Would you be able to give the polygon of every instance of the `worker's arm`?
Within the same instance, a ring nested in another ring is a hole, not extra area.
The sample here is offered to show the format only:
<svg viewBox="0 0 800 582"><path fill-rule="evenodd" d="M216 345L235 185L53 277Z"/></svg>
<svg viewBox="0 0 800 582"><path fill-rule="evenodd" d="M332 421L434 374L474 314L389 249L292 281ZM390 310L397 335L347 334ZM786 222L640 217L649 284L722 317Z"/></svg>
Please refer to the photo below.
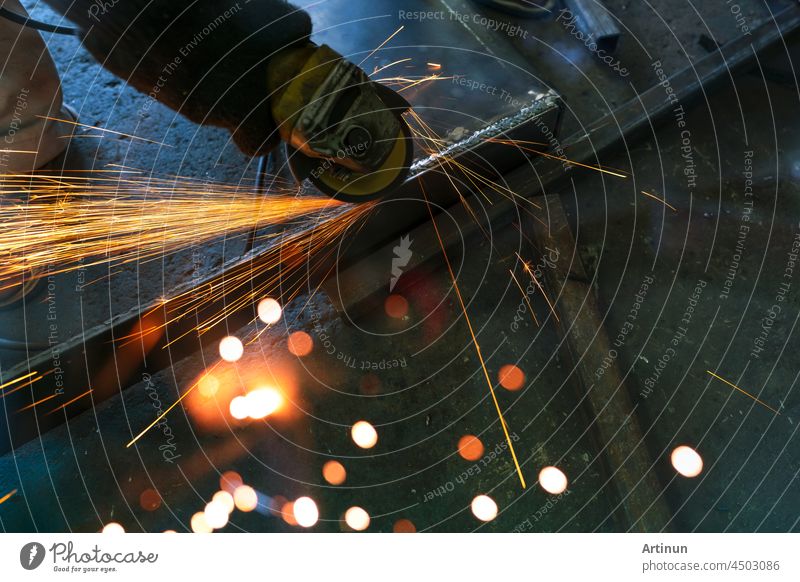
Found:
<svg viewBox="0 0 800 582"><path fill-rule="evenodd" d="M104 66L141 91L164 103L197 123L226 127L241 150L250 155L263 154L279 142L270 110L267 86L267 72L271 55L293 44L306 43L311 32L311 23L308 14L281 0L45 0L52 6L64 14L84 32L84 45Z"/></svg>

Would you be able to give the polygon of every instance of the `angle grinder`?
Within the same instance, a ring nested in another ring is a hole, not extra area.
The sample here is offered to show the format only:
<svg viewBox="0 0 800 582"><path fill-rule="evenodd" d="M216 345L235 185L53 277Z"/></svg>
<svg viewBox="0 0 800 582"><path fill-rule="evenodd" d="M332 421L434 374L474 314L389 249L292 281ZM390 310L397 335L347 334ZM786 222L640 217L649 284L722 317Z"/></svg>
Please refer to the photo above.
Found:
<svg viewBox="0 0 800 582"><path fill-rule="evenodd" d="M339 200L358 203L380 198L401 184L409 174L413 155L412 134L402 115L411 107L404 98L389 88L369 79L365 72L326 45L309 45L286 49L271 58L268 76L272 113L287 149L287 155L292 172L298 181L309 180L321 191Z"/></svg>

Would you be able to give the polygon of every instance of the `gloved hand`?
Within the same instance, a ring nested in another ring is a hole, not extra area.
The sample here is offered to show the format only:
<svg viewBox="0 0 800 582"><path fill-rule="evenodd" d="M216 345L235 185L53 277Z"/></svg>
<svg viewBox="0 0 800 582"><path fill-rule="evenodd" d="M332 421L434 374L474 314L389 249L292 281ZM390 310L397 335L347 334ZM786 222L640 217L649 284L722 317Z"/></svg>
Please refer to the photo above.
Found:
<svg viewBox="0 0 800 582"><path fill-rule="evenodd" d="M139 90L150 95L197 123L224 127L230 130L237 146L247 155L263 155L280 142L270 109L267 76L270 57L282 49L307 43L312 27L308 14L281 0L45 0L53 7L64 14L84 32L84 44L102 65Z"/></svg>

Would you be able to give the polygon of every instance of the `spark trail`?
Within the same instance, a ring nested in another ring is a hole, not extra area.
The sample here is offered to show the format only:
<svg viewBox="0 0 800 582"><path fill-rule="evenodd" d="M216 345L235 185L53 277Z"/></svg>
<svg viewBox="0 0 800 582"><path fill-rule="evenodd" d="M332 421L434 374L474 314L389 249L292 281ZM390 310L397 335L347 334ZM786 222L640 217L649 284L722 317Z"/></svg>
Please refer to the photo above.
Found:
<svg viewBox="0 0 800 582"><path fill-rule="evenodd" d="M300 224L341 205L327 196L296 195L296 189L285 186L267 197L255 196L249 187L177 177L161 177L128 170L111 170L97 173L68 172L9 175L0 178L0 195L6 201L0 207L0 289L13 285L25 274L50 275L97 264L110 263L117 264L158 258L192 246L209 242L223 236L238 235L259 227L282 224Z"/></svg>

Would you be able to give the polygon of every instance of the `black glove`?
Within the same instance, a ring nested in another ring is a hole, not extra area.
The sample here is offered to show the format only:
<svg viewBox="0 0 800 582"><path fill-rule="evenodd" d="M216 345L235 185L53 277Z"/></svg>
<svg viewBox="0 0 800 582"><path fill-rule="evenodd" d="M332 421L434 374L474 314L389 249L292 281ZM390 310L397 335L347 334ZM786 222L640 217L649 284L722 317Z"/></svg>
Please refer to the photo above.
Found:
<svg viewBox="0 0 800 582"><path fill-rule="evenodd" d="M267 72L270 56L284 48L307 43L312 27L308 14L281 0L45 0L78 25L84 33L84 44L102 65L141 91L150 95L197 123L224 127L230 130L237 146L247 155L264 155L280 141L271 115L267 85Z"/></svg>

